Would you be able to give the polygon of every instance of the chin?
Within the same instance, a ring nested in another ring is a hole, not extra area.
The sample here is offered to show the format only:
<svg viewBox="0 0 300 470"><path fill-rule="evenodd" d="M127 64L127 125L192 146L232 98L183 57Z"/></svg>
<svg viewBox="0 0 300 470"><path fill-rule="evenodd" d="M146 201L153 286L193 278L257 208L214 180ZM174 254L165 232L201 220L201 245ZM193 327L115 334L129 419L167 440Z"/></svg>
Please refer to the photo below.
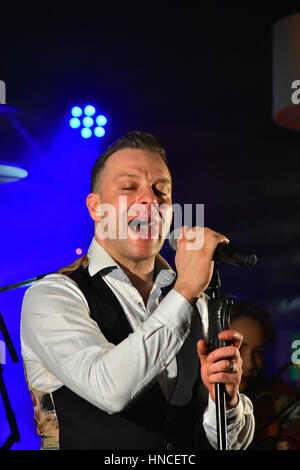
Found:
<svg viewBox="0 0 300 470"><path fill-rule="evenodd" d="M135 259L139 259L141 260L149 258L157 255L161 249L163 244L163 240L159 239L155 240L151 239L140 239L138 240L133 240L128 246L130 252Z"/></svg>

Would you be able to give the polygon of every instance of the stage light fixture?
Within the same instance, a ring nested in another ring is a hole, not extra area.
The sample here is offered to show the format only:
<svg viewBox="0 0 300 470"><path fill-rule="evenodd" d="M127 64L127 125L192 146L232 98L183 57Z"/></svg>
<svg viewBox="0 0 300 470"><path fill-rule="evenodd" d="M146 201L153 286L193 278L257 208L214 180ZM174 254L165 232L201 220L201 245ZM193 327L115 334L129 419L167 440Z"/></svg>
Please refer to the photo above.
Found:
<svg viewBox="0 0 300 470"><path fill-rule="evenodd" d="M81 134L83 138L87 138L91 137L92 133L91 129L86 127L83 127L81 130Z"/></svg>
<svg viewBox="0 0 300 470"><path fill-rule="evenodd" d="M103 115L98 115L96 118L96 124L97 122L98 126L102 126L106 125L107 121L107 118Z"/></svg>
<svg viewBox="0 0 300 470"><path fill-rule="evenodd" d="M0 183L5 183L17 181L25 178L28 176L28 172L25 170L15 165L7 164L0 162Z"/></svg>
<svg viewBox="0 0 300 470"><path fill-rule="evenodd" d="M86 105L84 109L84 113L88 116L92 116L94 115L96 111L95 107L91 105Z"/></svg>
<svg viewBox="0 0 300 470"><path fill-rule="evenodd" d="M105 129L103 127L99 126L98 126L94 128L94 132L95 136L99 137L103 137L105 134Z"/></svg>
<svg viewBox="0 0 300 470"><path fill-rule="evenodd" d="M78 117L82 115L82 109L78 106L74 106L71 111L72 116L74 117Z"/></svg>
<svg viewBox="0 0 300 470"><path fill-rule="evenodd" d="M88 127L89 127L93 126L94 122L94 121L91 117L87 116L84 118L83 118L82 122L83 126Z"/></svg>
<svg viewBox="0 0 300 470"><path fill-rule="evenodd" d="M96 107L90 104L83 107L79 106L72 107L71 112L72 117L69 121L70 127L74 129L80 129L81 135L84 138L88 138L93 135L99 138L103 137L106 132L104 128L108 121L106 117L102 114L96 115ZM81 117L81 119L78 118Z"/></svg>
<svg viewBox="0 0 300 470"><path fill-rule="evenodd" d="M76 128L80 127L81 123L79 119L75 117L74 117L70 119L70 126L75 129Z"/></svg>

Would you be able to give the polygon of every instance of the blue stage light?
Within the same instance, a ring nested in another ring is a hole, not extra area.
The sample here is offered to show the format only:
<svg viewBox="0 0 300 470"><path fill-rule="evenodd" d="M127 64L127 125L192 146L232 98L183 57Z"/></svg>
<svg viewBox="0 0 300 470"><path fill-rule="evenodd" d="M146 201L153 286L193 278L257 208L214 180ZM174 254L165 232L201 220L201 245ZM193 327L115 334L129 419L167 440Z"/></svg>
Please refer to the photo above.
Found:
<svg viewBox="0 0 300 470"><path fill-rule="evenodd" d="M93 135L97 137L103 137L106 133L104 126L107 124L108 120L103 114L96 115L96 107L90 104L81 107L79 106L73 106L71 109L71 114L73 116L69 120L70 127L76 129L80 129L81 135L82 137L87 138L91 137ZM79 119L80 115L82 118Z"/></svg>
<svg viewBox="0 0 300 470"><path fill-rule="evenodd" d="M81 123L79 119L74 117L70 119L69 123L72 128L76 128L80 127Z"/></svg>
<svg viewBox="0 0 300 470"><path fill-rule="evenodd" d="M103 115L98 115L96 118L96 123L99 125L97 126L102 126L107 124L107 118Z"/></svg>
<svg viewBox="0 0 300 470"><path fill-rule="evenodd" d="M94 122L94 121L91 117L87 116L88 117L83 118L82 122L83 126L88 127L89 127L93 126Z"/></svg>
<svg viewBox="0 0 300 470"><path fill-rule="evenodd" d="M95 127L94 131L94 135L98 137L103 137L105 134L105 129L103 127L99 126Z"/></svg>
<svg viewBox="0 0 300 470"><path fill-rule="evenodd" d="M84 109L84 113L88 116L92 116L94 115L96 111L95 107L91 105L86 105Z"/></svg>
<svg viewBox="0 0 300 470"><path fill-rule="evenodd" d="M81 133L82 137L87 138L91 137L92 133L91 129L90 129L86 127L85 127L81 129Z"/></svg>
<svg viewBox="0 0 300 470"><path fill-rule="evenodd" d="M17 181L27 177L29 173L25 170L21 168L14 165L8 164L2 164L2 162L0 162L0 183L5 183Z"/></svg>
<svg viewBox="0 0 300 470"><path fill-rule="evenodd" d="M82 115L82 110L79 106L75 106L71 109L71 113L73 117L78 117Z"/></svg>

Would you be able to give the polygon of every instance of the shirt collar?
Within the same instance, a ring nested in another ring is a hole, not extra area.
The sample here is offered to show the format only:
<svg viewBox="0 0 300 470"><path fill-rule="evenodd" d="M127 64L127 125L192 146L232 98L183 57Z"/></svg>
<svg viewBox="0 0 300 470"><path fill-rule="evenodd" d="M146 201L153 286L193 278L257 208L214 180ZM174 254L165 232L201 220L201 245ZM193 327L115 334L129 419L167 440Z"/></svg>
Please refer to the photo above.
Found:
<svg viewBox="0 0 300 470"><path fill-rule="evenodd" d="M97 241L94 236L88 251L88 257L89 261L88 268L89 274L92 276L101 271L106 270L110 271L114 269L121 269L117 262L113 259ZM175 278L176 274L166 261L162 256L158 254L156 258L156 273L157 273L155 281L158 284L162 287L169 285Z"/></svg>

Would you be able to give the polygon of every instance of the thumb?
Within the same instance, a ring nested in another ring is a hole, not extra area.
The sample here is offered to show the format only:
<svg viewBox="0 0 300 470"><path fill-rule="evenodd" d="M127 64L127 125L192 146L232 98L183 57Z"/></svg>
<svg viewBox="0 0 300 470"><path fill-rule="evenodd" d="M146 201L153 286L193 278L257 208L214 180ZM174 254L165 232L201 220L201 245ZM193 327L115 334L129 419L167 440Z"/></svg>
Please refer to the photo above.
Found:
<svg viewBox="0 0 300 470"><path fill-rule="evenodd" d="M208 344L202 339L198 341L197 346L197 351L201 364L201 366L204 366L206 364L209 351Z"/></svg>
<svg viewBox="0 0 300 470"><path fill-rule="evenodd" d="M177 239L177 246L181 245L179 244L185 241L184 239L185 239L186 232L188 231L189 227L185 225L184 224L178 232Z"/></svg>

